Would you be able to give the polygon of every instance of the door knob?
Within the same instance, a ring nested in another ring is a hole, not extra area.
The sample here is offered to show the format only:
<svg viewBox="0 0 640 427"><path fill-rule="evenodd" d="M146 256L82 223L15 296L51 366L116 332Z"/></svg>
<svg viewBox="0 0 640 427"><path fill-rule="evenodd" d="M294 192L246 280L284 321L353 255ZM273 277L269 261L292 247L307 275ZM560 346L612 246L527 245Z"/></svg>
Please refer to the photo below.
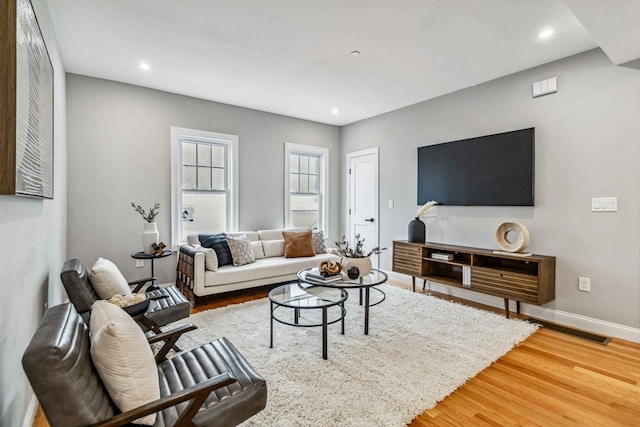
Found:
<svg viewBox="0 0 640 427"><path fill-rule="evenodd" d="M374 218L369 218L364 220L367 222L374 222Z"/></svg>

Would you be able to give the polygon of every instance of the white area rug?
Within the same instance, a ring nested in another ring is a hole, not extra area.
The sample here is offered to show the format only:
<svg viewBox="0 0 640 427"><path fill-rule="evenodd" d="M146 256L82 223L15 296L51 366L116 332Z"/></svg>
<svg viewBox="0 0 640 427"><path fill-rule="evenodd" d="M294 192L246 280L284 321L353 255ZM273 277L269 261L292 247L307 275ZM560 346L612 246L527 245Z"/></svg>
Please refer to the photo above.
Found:
<svg viewBox="0 0 640 427"><path fill-rule="evenodd" d="M537 326L522 321L415 293L389 285L381 285L387 297L383 303L370 309L369 336L363 334L363 308L358 305L358 291L351 291L346 304L347 313L344 336L340 334L340 322L328 327L328 360L322 360L321 328L301 328L274 323L274 349L269 349L269 330L270 308L268 298L202 312L191 316L189 320L200 328L180 338L179 344L186 350L221 336L228 337L267 381L268 401L266 409L247 421L242 426L324 426L404 426L419 414L432 407L535 331Z"/></svg>

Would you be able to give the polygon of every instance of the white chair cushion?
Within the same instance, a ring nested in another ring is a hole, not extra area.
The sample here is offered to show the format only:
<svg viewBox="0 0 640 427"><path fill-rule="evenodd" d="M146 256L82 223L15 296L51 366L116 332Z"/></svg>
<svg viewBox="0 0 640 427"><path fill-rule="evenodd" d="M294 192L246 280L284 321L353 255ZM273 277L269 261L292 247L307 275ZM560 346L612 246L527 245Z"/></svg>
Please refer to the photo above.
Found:
<svg viewBox="0 0 640 427"><path fill-rule="evenodd" d="M97 300L92 307L90 323L91 337L91 351L92 360L111 398L121 411L127 411L160 398L159 378L155 360L150 347L142 330L129 314L115 305L105 301ZM156 413L134 421L135 424L154 425L156 418Z"/></svg>
<svg viewBox="0 0 640 427"><path fill-rule="evenodd" d="M108 299L117 294L124 295L131 294L131 290L127 281L114 263L101 257L100 256L91 269L90 274L90 280L96 292L101 299Z"/></svg>

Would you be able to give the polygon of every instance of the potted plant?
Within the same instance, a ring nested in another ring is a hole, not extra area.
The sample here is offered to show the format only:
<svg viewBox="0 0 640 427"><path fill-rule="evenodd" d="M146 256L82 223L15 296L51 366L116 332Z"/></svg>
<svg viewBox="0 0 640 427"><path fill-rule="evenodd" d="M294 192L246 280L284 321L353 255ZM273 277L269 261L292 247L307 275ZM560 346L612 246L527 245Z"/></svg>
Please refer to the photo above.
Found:
<svg viewBox="0 0 640 427"><path fill-rule="evenodd" d="M154 219L158 214L160 205L157 201L154 206L150 209L148 213L139 205L135 205L132 201L131 205L134 209L134 210L140 214L146 222L144 230L142 234L143 250L145 254L151 254L153 249L152 244L159 242L159 233L157 229L157 225Z"/></svg>
<svg viewBox="0 0 640 427"><path fill-rule="evenodd" d="M336 253L342 257L341 264L344 272L352 279L365 276L371 273L372 265L369 256L380 254L385 248L376 247L367 252L364 251L364 245L365 239L359 234L355 234L355 246L352 247L344 234L340 240L335 242L336 246ZM350 275L350 267L356 267L358 270L358 276L355 276L354 270L352 270Z"/></svg>

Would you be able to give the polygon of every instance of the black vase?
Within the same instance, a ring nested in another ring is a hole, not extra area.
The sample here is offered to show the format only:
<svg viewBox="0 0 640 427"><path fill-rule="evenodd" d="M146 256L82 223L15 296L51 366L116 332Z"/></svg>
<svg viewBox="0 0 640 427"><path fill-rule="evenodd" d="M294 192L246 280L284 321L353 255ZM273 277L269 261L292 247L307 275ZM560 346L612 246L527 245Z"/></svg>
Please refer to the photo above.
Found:
<svg viewBox="0 0 640 427"><path fill-rule="evenodd" d="M425 243L426 231L426 227L424 223L416 216L408 225L408 242L421 243Z"/></svg>

